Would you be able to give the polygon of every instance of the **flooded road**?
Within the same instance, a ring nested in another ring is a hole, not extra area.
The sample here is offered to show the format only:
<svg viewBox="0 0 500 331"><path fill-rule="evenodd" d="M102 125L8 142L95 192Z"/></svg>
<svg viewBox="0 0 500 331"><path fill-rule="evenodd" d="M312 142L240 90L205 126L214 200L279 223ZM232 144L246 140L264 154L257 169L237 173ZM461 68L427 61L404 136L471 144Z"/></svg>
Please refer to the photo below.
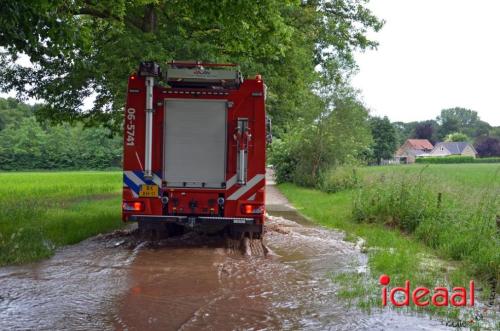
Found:
<svg viewBox="0 0 500 331"><path fill-rule="evenodd" d="M400 329L433 330L445 328L441 322L423 317L397 314L390 311L368 314L349 307L336 296L339 287L328 277L331 272L352 271L364 272L367 258L357 250L354 244L343 241L342 234L315 226L300 217L274 187L268 189L268 209L270 213L265 242L270 251L268 255L245 256L239 250L228 249L224 239L187 234L182 238L169 239L157 244L135 241L131 233L125 232L91 238L79 244L61 249L50 259L37 263L0 269L0 330L188 330L206 329L213 330L247 329L376 330Z"/></svg>

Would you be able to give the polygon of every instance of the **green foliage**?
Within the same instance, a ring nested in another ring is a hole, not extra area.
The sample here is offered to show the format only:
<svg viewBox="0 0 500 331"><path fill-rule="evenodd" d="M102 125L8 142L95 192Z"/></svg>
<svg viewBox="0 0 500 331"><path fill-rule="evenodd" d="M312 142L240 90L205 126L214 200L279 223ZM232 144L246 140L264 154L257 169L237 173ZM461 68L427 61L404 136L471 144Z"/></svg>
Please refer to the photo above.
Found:
<svg viewBox="0 0 500 331"><path fill-rule="evenodd" d="M319 182L318 187L321 190L328 193L333 193L338 192L344 190L356 188L360 183L360 179L358 171L356 167L352 166L345 165L332 168L323 173Z"/></svg>
<svg viewBox="0 0 500 331"><path fill-rule="evenodd" d="M348 163L352 163L359 159L362 154L368 147L371 141L370 133L368 125L368 114L361 104L351 97L345 97L341 99L335 97L332 102L332 109L320 111L313 123L306 123L302 120L288 129L288 133L274 143L270 150L270 161L275 168L278 182L290 181L305 186L317 186L320 182L320 175L329 168Z"/></svg>
<svg viewBox="0 0 500 331"><path fill-rule="evenodd" d="M470 138L465 134L457 132L453 133L451 133L446 136L445 139L446 142L465 142L470 140Z"/></svg>
<svg viewBox="0 0 500 331"><path fill-rule="evenodd" d="M437 206L437 196L433 194L429 182L421 180L419 177L412 177L399 174L397 177L389 177L383 176L369 185L364 186L355 197L353 209L353 218L357 221L375 222L398 228L408 233L414 232L418 225L425 219L432 218L435 222L440 216L440 210Z"/></svg>
<svg viewBox="0 0 500 331"><path fill-rule="evenodd" d="M474 159L474 163L500 163L500 157L485 157L481 158L478 158Z"/></svg>
<svg viewBox="0 0 500 331"><path fill-rule="evenodd" d="M451 156L435 157L420 157L416 158L416 163L437 164L458 163L473 163L474 161L474 157L470 156L466 156L450 155Z"/></svg>
<svg viewBox="0 0 500 331"><path fill-rule="evenodd" d="M274 139L271 146L269 151L270 155L269 160L271 165L273 165L275 172L275 178L277 183L292 182L293 180L293 175L298 161L298 157L294 154L293 147L297 145L292 140L291 135L288 135L285 141L278 139Z"/></svg>
<svg viewBox="0 0 500 331"><path fill-rule="evenodd" d="M373 138L373 155L374 161L380 164L381 160L386 159L391 159L397 147L397 135L395 129L387 117L381 118L375 117L370 118L370 125Z"/></svg>
<svg viewBox="0 0 500 331"><path fill-rule="evenodd" d="M460 187L446 187L435 184L439 182L439 177L425 176L424 168L418 175L404 175L400 174L384 176L362 187L355 196L353 207L353 218L357 221L383 224L387 226L396 227L408 233L414 233L417 238L429 246L440 251L446 257L456 260L465 260L474 266L475 273L488 279L500 272L500 244L496 226L496 216L500 209L500 185L489 185L484 188L479 199L463 200ZM498 183L498 173L490 181ZM453 191L457 188L460 192Z"/></svg>
<svg viewBox="0 0 500 331"><path fill-rule="evenodd" d="M266 0L257 2L251 0L210 2L205 0L175 1L160 0L108 1L25 1L7 1L2 4L0 46L5 50L0 60L1 89L6 90L14 89L26 96L45 100L47 104L38 112L38 116L56 121L84 119L88 124L105 123L117 131L120 127L121 111L125 97L127 77L142 60L154 60L160 63L174 59L191 59L213 62L239 62L245 75L262 74L269 88L269 110L276 128L284 128L285 124L296 119L298 115L307 117L310 103L316 97L312 92L320 82L333 88L346 80L355 67L353 50L373 48L378 44L367 37L369 30L379 31L383 24L367 9L365 0L326 0L296 1ZM13 62L21 54L27 54L34 67L24 67ZM94 108L83 112L83 100L92 95L96 96ZM314 68L321 68L319 74Z"/></svg>
<svg viewBox="0 0 500 331"><path fill-rule="evenodd" d="M434 144L439 141L447 140L448 141L470 141L471 138L477 142L481 137L496 137L500 138L500 131L498 127L493 127L486 122L480 120L477 112L463 108L458 107L454 108L441 110L441 115L434 120L429 120L417 122L411 122L407 123L399 122L394 122L393 124L396 130L398 145L402 145L406 140L411 138L422 139L427 139Z"/></svg>
<svg viewBox="0 0 500 331"><path fill-rule="evenodd" d="M489 124L483 121L481 121L476 111L474 111L464 108L456 107L454 108L441 110L441 115L436 119L440 124L439 137L443 138L450 134L459 132L464 134L469 137L476 137L487 134L491 128Z"/></svg>
<svg viewBox="0 0 500 331"><path fill-rule="evenodd" d="M118 137L110 138L110 130L102 127L97 127L84 129L82 124L71 125L67 123L53 126L41 126L32 114L31 108L12 99L0 99L0 117L5 118L6 125L0 132L0 170L60 169L103 169L121 166L122 140Z"/></svg>
<svg viewBox="0 0 500 331"><path fill-rule="evenodd" d="M415 236L403 233L396 228L388 227L380 223L354 222L352 216L352 202L357 190L342 191L334 194L328 194L317 190L300 187L288 183L279 185L279 188L296 208L310 219L324 226L339 229L346 232L346 239L359 242L360 237L364 240L363 249L367 249L368 263L370 272L366 279L362 279L360 284L357 277L365 275L360 273L352 274L342 273L333 277L335 282L340 285L339 296L357 301L361 308L380 306L380 288L377 277L382 274L389 274L391 278L391 284L403 284L405 280L410 280L412 284L429 287L435 287L438 283L447 286L466 286L473 275L468 263L451 263L439 257L440 251L427 246ZM361 167L359 172L362 177L376 173L389 173L399 169L398 173L407 171L408 167L385 166L387 167ZM438 166L433 173L448 176L449 171ZM489 169L483 169L482 175L490 173ZM414 170L418 173L422 166L416 166ZM369 287L375 283L373 292ZM365 302L373 298L374 302ZM370 175L365 180L372 180ZM450 183L458 183L451 179ZM357 297L360 293L365 296Z"/></svg>
<svg viewBox="0 0 500 331"><path fill-rule="evenodd" d="M476 158L469 156L458 156L450 155L452 156L436 157L421 157L416 159L416 163L429 164L443 164L464 163L500 163L500 157L494 157Z"/></svg>

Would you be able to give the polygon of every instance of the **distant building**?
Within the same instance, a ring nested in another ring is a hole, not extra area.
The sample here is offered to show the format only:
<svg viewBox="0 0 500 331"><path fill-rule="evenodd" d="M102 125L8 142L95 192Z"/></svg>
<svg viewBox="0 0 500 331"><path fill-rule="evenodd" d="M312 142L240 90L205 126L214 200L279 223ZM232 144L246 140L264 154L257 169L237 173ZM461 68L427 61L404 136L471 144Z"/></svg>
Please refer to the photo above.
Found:
<svg viewBox="0 0 500 331"><path fill-rule="evenodd" d="M443 156L456 155L471 156L475 158L477 156L477 152L471 144L467 142L441 142L436 144L432 151L430 152L430 156Z"/></svg>
<svg viewBox="0 0 500 331"><path fill-rule="evenodd" d="M428 156L433 149L434 148L432 144L429 140L425 139L409 139L395 152L395 159L401 163L414 163L417 157Z"/></svg>

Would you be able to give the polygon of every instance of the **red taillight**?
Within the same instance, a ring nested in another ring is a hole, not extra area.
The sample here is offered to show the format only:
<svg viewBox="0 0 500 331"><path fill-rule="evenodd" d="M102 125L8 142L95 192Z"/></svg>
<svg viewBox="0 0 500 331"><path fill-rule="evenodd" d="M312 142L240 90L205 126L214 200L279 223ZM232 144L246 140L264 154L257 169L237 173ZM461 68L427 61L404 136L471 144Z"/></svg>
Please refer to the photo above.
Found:
<svg viewBox="0 0 500 331"><path fill-rule="evenodd" d="M264 211L264 206L260 205L248 204L246 204L242 206L242 209L243 213L248 214L262 214Z"/></svg>
<svg viewBox="0 0 500 331"><path fill-rule="evenodd" d="M137 76L134 75L130 76L131 81L132 80L135 80L137 78L135 77Z"/></svg>
<svg viewBox="0 0 500 331"><path fill-rule="evenodd" d="M253 210L253 206L248 204L246 205L244 205L244 212L247 214L251 214Z"/></svg>
<svg viewBox="0 0 500 331"><path fill-rule="evenodd" d="M123 203L122 207L124 211L142 211L143 209L143 202L139 202L135 201L136 202L123 202Z"/></svg>

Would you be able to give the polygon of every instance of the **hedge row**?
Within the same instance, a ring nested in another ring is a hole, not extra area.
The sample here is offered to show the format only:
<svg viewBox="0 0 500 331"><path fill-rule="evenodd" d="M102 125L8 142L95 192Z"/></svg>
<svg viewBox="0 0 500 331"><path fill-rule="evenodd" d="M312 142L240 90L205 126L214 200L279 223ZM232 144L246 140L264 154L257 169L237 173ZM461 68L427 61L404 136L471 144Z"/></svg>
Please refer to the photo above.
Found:
<svg viewBox="0 0 500 331"><path fill-rule="evenodd" d="M500 163L500 157L476 158L469 156L446 156L442 157L421 157L416 159L416 163L442 164L453 163Z"/></svg>

